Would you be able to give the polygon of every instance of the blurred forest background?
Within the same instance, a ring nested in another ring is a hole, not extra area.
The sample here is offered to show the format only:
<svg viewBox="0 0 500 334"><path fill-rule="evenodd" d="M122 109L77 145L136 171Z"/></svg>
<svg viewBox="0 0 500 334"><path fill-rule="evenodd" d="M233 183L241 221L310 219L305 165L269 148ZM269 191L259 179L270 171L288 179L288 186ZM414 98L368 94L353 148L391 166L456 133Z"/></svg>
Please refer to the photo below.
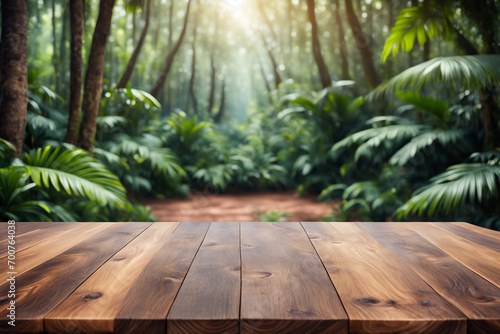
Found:
<svg viewBox="0 0 500 334"><path fill-rule="evenodd" d="M500 230L500 113L499 109L500 55L500 0L409 0L74 0L2 0L0 139L0 219L44 221L95 221L154 220L149 210L135 200L145 198L187 197L193 191L220 193L295 189L300 195L315 194L320 201L340 200L339 208L327 219L465 221Z"/></svg>

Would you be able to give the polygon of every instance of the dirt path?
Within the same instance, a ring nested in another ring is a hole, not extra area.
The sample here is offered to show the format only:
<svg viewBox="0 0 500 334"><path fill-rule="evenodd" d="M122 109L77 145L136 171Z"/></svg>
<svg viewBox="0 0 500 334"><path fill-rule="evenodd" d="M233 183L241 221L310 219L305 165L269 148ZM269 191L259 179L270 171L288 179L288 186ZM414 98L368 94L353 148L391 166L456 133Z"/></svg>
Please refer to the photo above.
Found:
<svg viewBox="0 0 500 334"><path fill-rule="evenodd" d="M152 207L152 214L156 216L159 221L205 221L218 222L223 221L228 222L233 221L237 222L252 221L258 221L257 217L260 212L271 210L284 211L292 216L287 221L317 221L326 216L331 214L333 209L339 206L335 203L320 203L315 201L315 197L301 197L293 191L274 193L270 192L260 193L256 193L213 195L208 195L198 194L192 195L190 199L177 199L155 200L144 201L144 204Z"/></svg>

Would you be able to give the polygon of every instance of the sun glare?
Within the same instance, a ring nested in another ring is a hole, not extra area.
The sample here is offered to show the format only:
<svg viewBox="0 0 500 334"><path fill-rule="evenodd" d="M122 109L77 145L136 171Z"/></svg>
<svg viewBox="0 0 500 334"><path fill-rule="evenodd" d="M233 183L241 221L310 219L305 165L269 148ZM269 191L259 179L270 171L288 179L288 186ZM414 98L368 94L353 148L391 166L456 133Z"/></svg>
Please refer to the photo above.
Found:
<svg viewBox="0 0 500 334"><path fill-rule="evenodd" d="M222 3L224 8L228 11L230 11L234 16L238 17L242 14L244 5L246 1L244 0L224 0Z"/></svg>

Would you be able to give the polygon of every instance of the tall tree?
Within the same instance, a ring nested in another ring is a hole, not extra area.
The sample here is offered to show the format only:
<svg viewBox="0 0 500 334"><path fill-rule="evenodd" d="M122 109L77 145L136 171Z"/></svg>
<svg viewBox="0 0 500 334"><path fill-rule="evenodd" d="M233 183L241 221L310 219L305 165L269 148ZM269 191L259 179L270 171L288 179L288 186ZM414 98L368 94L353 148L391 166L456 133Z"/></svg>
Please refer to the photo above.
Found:
<svg viewBox="0 0 500 334"><path fill-rule="evenodd" d="M308 14L308 18L311 24L312 28L311 35L312 33L312 45L314 57L317 65L323 89L331 85L332 81L325 63L321 51L321 47L318 35L318 27L315 14L315 0L307 0Z"/></svg>
<svg viewBox="0 0 500 334"><path fill-rule="evenodd" d="M143 28L138 42L127 65L126 69L116 87L117 88L125 88L131 77L136 63L141 50L145 40L150 24L151 0L147 0L146 5L146 10L145 23Z"/></svg>
<svg viewBox="0 0 500 334"><path fill-rule="evenodd" d="M101 0L100 5L98 18L93 36L91 48L88 60L88 65L86 74L84 87L83 106L84 116L80 128L78 140L78 146L88 151L92 152L93 148L93 143L96 131L97 119L102 87L105 55L107 39L109 34L112 16L115 0Z"/></svg>
<svg viewBox="0 0 500 334"><path fill-rule="evenodd" d="M198 102L196 98L195 91L194 87L196 78L196 48L197 28L198 30L197 24L197 20L193 28L192 52L192 62L190 79L189 84L189 92L192 102L195 115L196 114L198 114Z"/></svg>
<svg viewBox="0 0 500 334"><path fill-rule="evenodd" d="M173 63L175 56L179 50L186 32L189 19L189 14L192 1L193 0L189 0L187 6L182 29L181 33L176 43L172 49L168 54L165 61L165 66L160 75L158 79L155 83L151 91L151 95L157 97L169 73Z"/></svg>
<svg viewBox="0 0 500 334"><path fill-rule="evenodd" d="M342 80L349 80L350 78L349 72L348 53L346 44L345 39L345 33L342 21L342 16L341 16L339 0L334 0L335 8L334 14L336 22L336 29L338 33L338 36L340 48L341 63L342 71Z"/></svg>
<svg viewBox="0 0 500 334"><path fill-rule="evenodd" d="M370 45L371 44L364 33L360 23L355 13L351 0L345 0L345 6L347 19L352 31L354 38L356 46L360 52L362 63L363 68L366 76L371 87L373 88L379 85L381 81L378 75L373 62L373 57Z"/></svg>
<svg viewBox="0 0 500 334"><path fill-rule="evenodd" d="M261 38L263 42L269 57L273 71L274 76L275 80L275 85L277 89L282 81L281 77L279 73L278 66L276 59L273 53L272 47L273 46L269 45L267 38L261 30ZM278 43L278 40L276 34L269 18L267 14L263 5L262 0L258 0L257 3L258 9L262 17L270 32L273 43Z"/></svg>
<svg viewBox="0 0 500 334"><path fill-rule="evenodd" d="M219 108L217 113L214 118L214 122L216 123L220 123L222 120L225 112L226 96L226 89L225 78L222 83L221 92L221 99Z"/></svg>
<svg viewBox="0 0 500 334"><path fill-rule="evenodd" d="M11 154L21 158L23 138L27 117L28 93L27 59L28 29L28 14L25 0L8 0L1 3L2 23L0 61L0 137L12 143L17 150Z"/></svg>
<svg viewBox="0 0 500 334"><path fill-rule="evenodd" d="M212 43L210 59L211 74L210 75L210 89L209 94L208 111L211 115L215 100L216 79L215 55L217 48L218 35L219 25L219 9L216 5L215 17L215 21L214 38Z"/></svg>
<svg viewBox="0 0 500 334"><path fill-rule="evenodd" d="M55 0L51 0L52 23L52 46L53 48L52 61L54 69L53 81L55 85L57 93L59 90L59 86L60 80L59 82L60 70L59 61L60 59L58 54L57 43L57 28L56 11Z"/></svg>
<svg viewBox="0 0 500 334"><path fill-rule="evenodd" d="M68 30L68 26L70 23L70 17L68 7L64 7L61 19L63 20L61 31L59 47L59 66L60 70L59 77L59 81L58 85L59 89L58 93L62 95L66 100L68 91L67 86L68 85L67 78L68 66L67 51L67 47L66 42L69 37Z"/></svg>
<svg viewBox="0 0 500 334"><path fill-rule="evenodd" d="M174 0L170 0L169 13L168 32L169 30L168 39L168 48L171 49L173 44L173 24L174 4ZM168 84L167 89L167 104L169 112L172 110L172 88L170 84ZM161 86L161 91L163 95L164 92L164 87L165 83Z"/></svg>
<svg viewBox="0 0 500 334"><path fill-rule="evenodd" d="M69 119L65 141L72 144L76 144L76 130L80 121L82 96L82 48L84 32L84 4L85 0L70 0L70 18L71 40L70 73L70 88L69 111Z"/></svg>
<svg viewBox="0 0 500 334"><path fill-rule="evenodd" d="M268 44L266 39L263 33L261 31L261 38L263 42L269 57L272 67L275 80L275 85L276 89L278 88L282 81L281 77L278 70L278 65L274 56L272 52L271 48Z"/></svg>

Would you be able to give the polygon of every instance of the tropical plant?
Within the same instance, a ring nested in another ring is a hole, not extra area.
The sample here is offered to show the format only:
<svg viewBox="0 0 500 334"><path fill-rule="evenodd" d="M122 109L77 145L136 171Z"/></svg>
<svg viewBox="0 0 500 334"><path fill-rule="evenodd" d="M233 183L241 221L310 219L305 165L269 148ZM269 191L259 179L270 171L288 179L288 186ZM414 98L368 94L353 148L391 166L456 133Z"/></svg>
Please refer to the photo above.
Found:
<svg viewBox="0 0 500 334"><path fill-rule="evenodd" d="M270 210L262 211L258 208L255 208L256 214L256 218L261 222L280 222L287 221L292 216L288 213L283 211L274 210Z"/></svg>
<svg viewBox="0 0 500 334"><path fill-rule="evenodd" d="M367 122L371 127L348 136L334 145L331 150L331 154L334 160L344 155L351 146L357 145L354 155L354 161L357 167L364 171L370 171L374 174L387 163L392 166L402 167L420 175L420 177L426 179L434 175L428 173L435 173L447 167L450 161L459 162L476 150L480 147L480 131L471 126L473 120L458 106L463 106L460 101L451 108L442 100L424 97L415 92L397 93L400 99L409 103L413 110L417 109L422 112L420 122L408 117L397 117L393 116L377 117ZM448 150L449 145L458 148L452 151ZM412 109L405 107L407 112ZM423 164L427 168L421 168Z"/></svg>
<svg viewBox="0 0 500 334"><path fill-rule="evenodd" d="M498 152L494 152L495 158L485 163L468 163L460 164L450 167L443 173L431 179L429 185L419 188L411 198L395 212L395 217L400 220L416 213L420 216L435 217L463 217L486 227L500 229L500 214L497 203L499 198L500 178L500 165L498 161Z"/></svg>
<svg viewBox="0 0 500 334"><path fill-rule="evenodd" d="M127 199L125 189L114 175L86 151L79 149L69 149L63 145L55 148L49 146L35 150L32 154L25 154L25 161L15 160L8 166L0 169L0 195L3 203L0 207L0 217L25 221L119 221L133 217L140 217L145 218L145 209L139 206L132 206Z"/></svg>
<svg viewBox="0 0 500 334"><path fill-rule="evenodd" d="M362 112L363 97L352 98L348 95L339 91L355 84L350 81L340 81L323 90L312 101L295 93L285 96L280 100L283 105L288 104L299 105L283 109L276 117L286 124L297 118L307 120L304 124L307 130L304 141L300 146L293 149L294 157L287 155L288 159L293 158L293 171L300 181L299 191L304 192L310 189L320 190L333 183L339 181L339 169L342 163L335 165L328 153L332 145L339 141L351 132L361 128L366 117Z"/></svg>
<svg viewBox="0 0 500 334"><path fill-rule="evenodd" d="M434 86L438 83L443 83L448 87L454 88L455 91L474 90L498 86L500 79L500 55L468 55L461 56L437 57L412 67L395 76L389 80L383 83L371 92L368 96L368 100L372 100L401 91L418 91L425 87Z"/></svg>

